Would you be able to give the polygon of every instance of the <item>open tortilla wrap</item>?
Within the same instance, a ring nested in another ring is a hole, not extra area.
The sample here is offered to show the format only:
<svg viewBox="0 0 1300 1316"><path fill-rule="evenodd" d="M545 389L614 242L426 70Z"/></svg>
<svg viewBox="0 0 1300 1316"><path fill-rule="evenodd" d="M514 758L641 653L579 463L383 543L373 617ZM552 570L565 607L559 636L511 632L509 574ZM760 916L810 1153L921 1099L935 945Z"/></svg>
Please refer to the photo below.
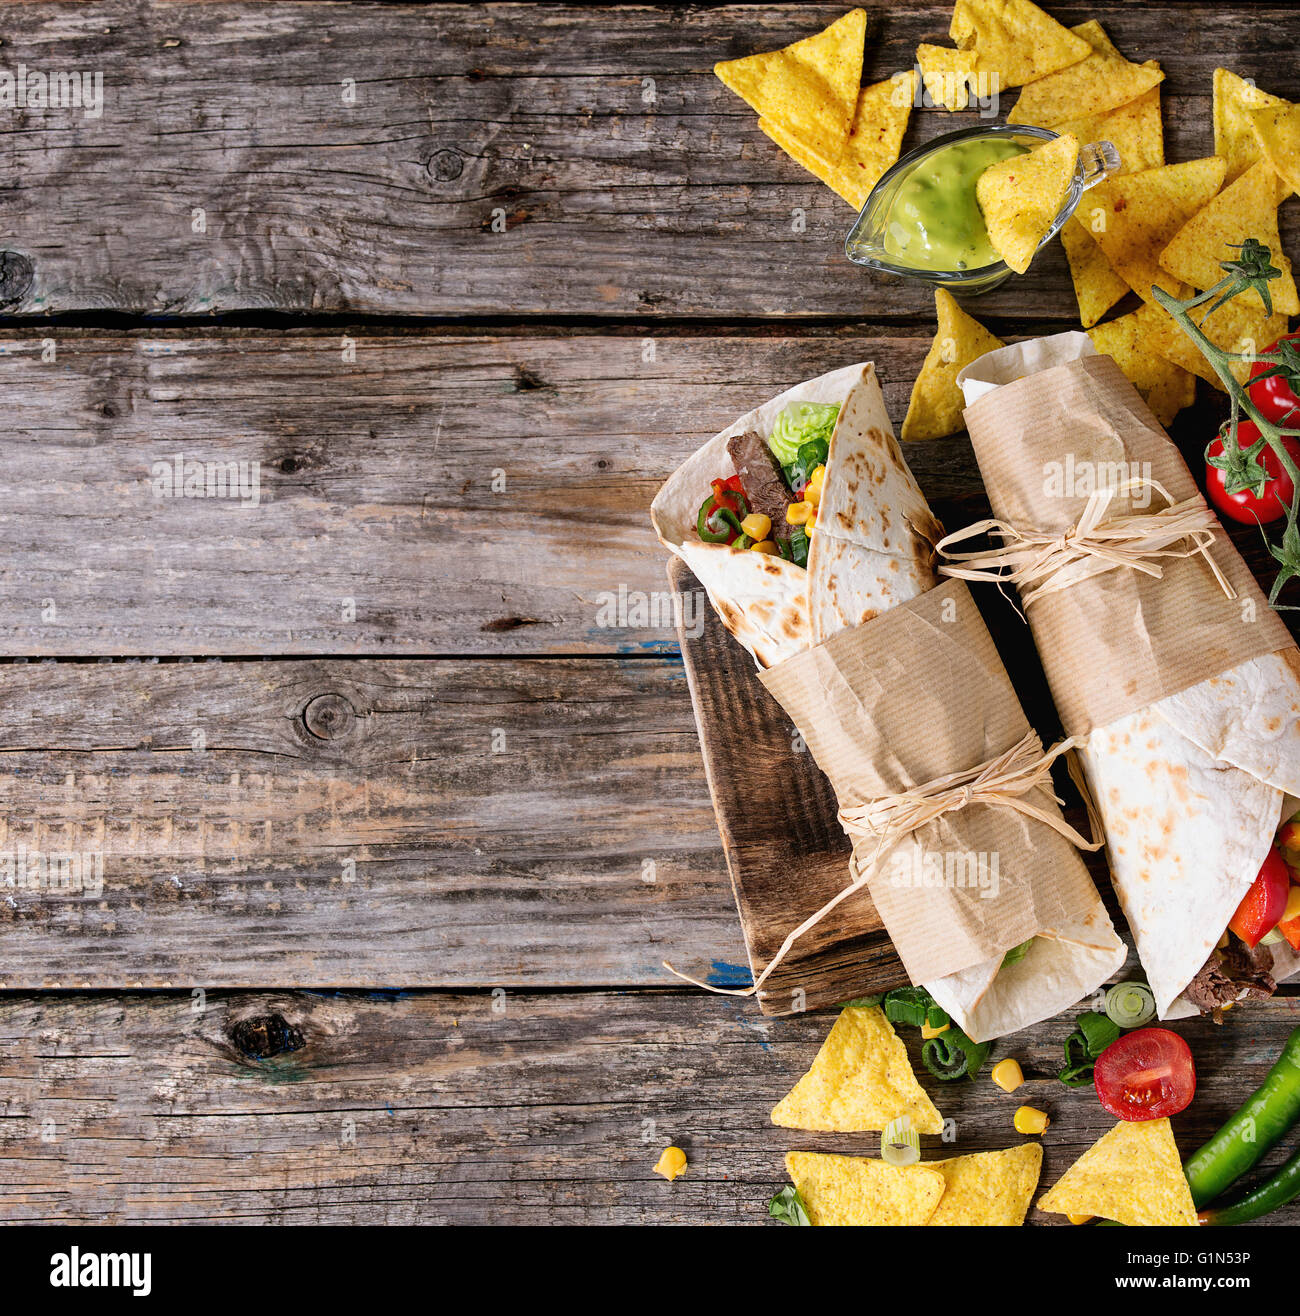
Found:
<svg viewBox="0 0 1300 1316"><path fill-rule="evenodd" d="M1293 646L1250 659L1089 730L1080 757L1104 826L1113 884L1127 918L1161 1018L1180 1018L1199 1012L1182 993L1205 964L1259 870L1281 821L1290 816L1300 793L1300 657ZM1087 335L1074 333L1014 344L983 356L958 375L969 407L992 390L1095 354ZM1300 968L1300 959L1282 942L1273 946L1273 976L1280 981ZM981 459L995 513L1000 495ZM982 447L977 425L971 424L978 458ZM1064 693L1053 683L1053 694L1061 704Z"/></svg>
<svg viewBox="0 0 1300 1316"><path fill-rule="evenodd" d="M875 616L933 586L932 545L941 533L895 442L872 364L866 363L842 368L794 386L743 416L706 443L668 478L651 504L651 520L662 543L689 564L725 625L763 668L803 651L835 629ZM832 403L841 406L830 443L818 535L813 537L807 570L781 558L701 541L696 533L697 513L713 479L734 473L726 442L749 429L768 438L785 407L799 402ZM815 579L821 586L810 606L810 585Z"/></svg>
<svg viewBox="0 0 1300 1316"><path fill-rule="evenodd" d="M691 566L725 625L763 668L772 667L920 596L938 583L933 567L933 545L943 533L901 454L872 364L845 367L794 387L745 415L710 440L670 477L651 504L652 521L662 542ZM749 429L767 438L787 405L810 401L841 406L831 437L818 517L806 570L779 558L700 541L696 533L696 515L713 479L734 473L726 440ZM1052 1016L1094 990L1124 962L1125 948L1089 883L1092 899L1069 926L1041 930L1022 959L1003 968L1005 949L979 963L925 984L935 999L974 1040L987 1040Z"/></svg>

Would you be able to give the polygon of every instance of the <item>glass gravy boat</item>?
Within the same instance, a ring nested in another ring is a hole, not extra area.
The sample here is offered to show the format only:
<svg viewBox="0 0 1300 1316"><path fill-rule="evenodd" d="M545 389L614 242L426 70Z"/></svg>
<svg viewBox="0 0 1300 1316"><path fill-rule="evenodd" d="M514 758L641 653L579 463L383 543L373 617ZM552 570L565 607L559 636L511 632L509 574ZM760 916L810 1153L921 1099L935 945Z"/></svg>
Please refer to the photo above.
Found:
<svg viewBox="0 0 1300 1316"><path fill-rule="evenodd" d="M1027 125L994 125L973 127L942 135L902 157L882 176L868 196L845 242L845 253L851 261L874 270L943 286L956 296L975 296L1000 285L1012 272L1001 259L978 268L945 271L903 264L885 247L885 235L900 187L916 164L936 152L964 140L1006 138L1030 148L1060 135L1056 131ZM1074 181L1051 227L1038 246L1050 241L1074 212L1086 190L1117 172L1120 167L1120 155L1112 143L1104 141L1081 146Z"/></svg>

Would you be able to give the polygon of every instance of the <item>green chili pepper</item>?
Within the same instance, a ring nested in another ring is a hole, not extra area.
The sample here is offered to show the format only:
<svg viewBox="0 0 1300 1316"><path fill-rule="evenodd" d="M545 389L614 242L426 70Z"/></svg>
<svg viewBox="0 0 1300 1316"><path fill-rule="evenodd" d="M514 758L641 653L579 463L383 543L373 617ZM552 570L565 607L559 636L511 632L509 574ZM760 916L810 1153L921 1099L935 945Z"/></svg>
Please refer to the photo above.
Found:
<svg viewBox="0 0 1300 1316"><path fill-rule="evenodd" d="M1201 1214L1201 1223L1208 1225L1234 1225L1247 1223L1287 1204L1300 1195L1300 1152L1297 1152L1268 1180L1240 1200L1228 1206L1212 1207Z"/></svg>
<svg viewBox="0 0 1300 1316"><path fill-rule="evenodd" d="M918 1026L927 1025L932 1029L941 1028L950 1022L947 1013L940 1008L925 989L917 987L907 987L893 990L884 997L884 1008L886 1016L891 1023Z"/></svg>
<svg viewBox="0 0 1300 1316"><path fill-rule="evenodd" d="M1195 1204L1199 1207L1217 1198L1230 1184L1256 1164L1300 1116L1300 1027L1290 1034L1279 1058L1260 1086L1213 1136L1185 1162L1184 1168Z"/></svg>
<svg viewBox="0 0 1300 1316"><path fill-rule="evenodd" d="M701 506L697 518L697 533L702 540L709 543L726 543L733 535L743 533L740 521L729 508L718 507L715 496L710 495ZM719 530L712 529L713 520L722 523L723 528Z"/></svg>
<svg viewBox="0 0 1300 1316"><path fill-rule="evenodd" d="M1120 1029L1107 1015L1094 1011L1086 1011L1077 1018L1075 1031L1066 1038L1064 1045L1065 1066L1058 1074L1059 1081L1074 1088L1092 1082L1095 1061L1107 1047L1120 1037Z"/></svg>
<svg viewBox="0 0 1300 1316"><path fill-rule="evenodd" d="M943 1033L922 1043L922 1060L929 1073L942 1080L951 1081L966 1076L973 1079L982 1067L990 1048L990 1043L974 1043L957 1025L952 1025Z"/></svg>

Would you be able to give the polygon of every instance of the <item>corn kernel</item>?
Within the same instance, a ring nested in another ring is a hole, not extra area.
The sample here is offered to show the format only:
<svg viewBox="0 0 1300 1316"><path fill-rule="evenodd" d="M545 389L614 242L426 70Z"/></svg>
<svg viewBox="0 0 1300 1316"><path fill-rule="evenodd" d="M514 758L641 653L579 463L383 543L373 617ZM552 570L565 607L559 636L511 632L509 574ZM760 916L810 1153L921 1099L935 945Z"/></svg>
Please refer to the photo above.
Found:
<svg viewBox="0 0 1300 1316"><path fill-rule="evenodd" d="M1216 949L1225 949L1229 943L1229 934L1227 930L1225 931L1219 940L1216 944Z"/></svg>
<svg viewBox="0 0 1300 1316"><path fill-rule="evenodd" d="M775 555L778 551L775 542L769 539L757 542L750 546L750 551L771 555Z"/></svg>
<svg viewBox="0 0 1300 1316"><path fill-rule="evenodd" d="M1013 1123L1016 1131L1024 1135L1041 1135L1051 1123L1045 1112L1023 1104L1015 1113Z"/></svg>
<svg viewBox="0 0 1300 1316"><path fill-rule="evenodd" d="M789 505L786 510L786 521L792 525L803 525L810 520L814 512L814 505L807 501L801 501Z"/></svg>
<svg viewBox="0 0 1300 1316"><path fill-rule="evenodd" d="M948 1031L951 1027L950 1023L946 1023L937 1028L933 1028L927 1023L922 1023L921 1030L921 1038L924 1040L929 1040L937 1037Z"/></svg>
<svg viewBox="0 0 1300 1316"><path fill-rule="evenodd" d="M1086 1214L1067 1214L1067 1219L1070 1224L1075 1225L1081 1225L1086 1224L1096 1217Z"/></svg>
<svg viewBox="0 0 1300 1316"><path fill-rule="evenodd" d="M1005 1092L1010 1093L1016 1090L1024 1081L1023 1073L1018 1061L1013 1058L1008 1057L997 1063L993 1068L990 1075L993 1082Z"/></svg>
<svg viewBox="0 0 1300 1316"><path fill-rule="evenodd" d="M823 490L825 466L818 466L810 477L809 481L803 492L803 498L815 506L819 505Z"/></svg>
<svg viewBox="0 0 1300 1316"><path fill-rule="evenodd" d="M671 1182L687 1169L687 1160L684 1152L676 1146L669 1146L662 1153L657 1163L653 1168L653 1172L662 1176Z"/></svg>
<svg viewBox="0 0 1300 1316"><path fill-rule="evenodd" d="M765 514L756 512L748 515L741 522L742 531L754 541L760 542L768 538L771 528L771 519Z"/></svg>

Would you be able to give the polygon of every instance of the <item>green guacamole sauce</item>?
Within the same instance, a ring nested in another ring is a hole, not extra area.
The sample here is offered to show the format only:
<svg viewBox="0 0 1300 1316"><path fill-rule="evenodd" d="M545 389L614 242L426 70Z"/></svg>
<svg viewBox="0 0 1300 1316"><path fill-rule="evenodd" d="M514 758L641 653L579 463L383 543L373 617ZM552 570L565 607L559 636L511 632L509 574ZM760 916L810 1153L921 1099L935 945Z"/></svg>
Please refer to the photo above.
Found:
<svg viewBox="0 0 1300 1316"><path fill-rule="evenodd" d="M983 171L995 163L1026 152L1028 148L1005 138L975 138L955 143L920 160L899 180L884 228L883 247L899 264L939 271L957 271L982 268L1000 259L990 244L985 223L976 199L975 182Z"/></svg>

